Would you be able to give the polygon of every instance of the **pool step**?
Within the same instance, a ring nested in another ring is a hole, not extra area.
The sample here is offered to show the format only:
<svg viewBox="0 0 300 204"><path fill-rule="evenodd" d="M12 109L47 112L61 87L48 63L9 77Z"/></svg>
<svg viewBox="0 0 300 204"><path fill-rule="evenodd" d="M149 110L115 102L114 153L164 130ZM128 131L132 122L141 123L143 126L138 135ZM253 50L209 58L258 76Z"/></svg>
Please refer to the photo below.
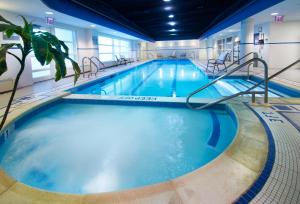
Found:
<svg viewBox="0 0 300 204"><path fill-rule="evenodd" d="M256 83L249 80L236 79L232 80L234 79L225 80L227 79L217 82L217 83L215 86L216 88L222 96L226 96L230 95L243 91L245 91L255 85ZM275 91L271 89L269 89L269 96L272 97L284 97L284 95ZM262 91L264 90L264 86L260 86L254 89L254 90L258 91ZM263 95L261 94L259 94L256 96L263 97Z"/></svg>

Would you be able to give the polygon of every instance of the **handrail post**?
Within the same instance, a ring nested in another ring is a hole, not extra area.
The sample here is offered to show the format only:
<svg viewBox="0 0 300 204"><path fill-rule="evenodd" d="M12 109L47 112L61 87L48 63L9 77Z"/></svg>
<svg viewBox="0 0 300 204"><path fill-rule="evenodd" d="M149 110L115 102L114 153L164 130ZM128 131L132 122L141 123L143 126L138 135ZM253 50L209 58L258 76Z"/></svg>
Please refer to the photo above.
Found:
<svg viewBox="0 0 300 204"><path fill-rule="evenodd" d="M85 78L85 74L84 61L85 57L83 57L82 60L82 64L83 74L83 78Z"/></svg>
<svg viewBox="0 0 300 204"><path fill-rule="evenodd" d="M255 103L255 93L252 93L252 103Z"/></svg>
<svg viewBox="0 0 300 204"><path fill-rule="evenodd" d="M264 99L264 103L267 104L268 102L268 67L267 63L264 62L265 70L264 74L265 76L264 75L265 80L264 84L265 88Z"/></svg>

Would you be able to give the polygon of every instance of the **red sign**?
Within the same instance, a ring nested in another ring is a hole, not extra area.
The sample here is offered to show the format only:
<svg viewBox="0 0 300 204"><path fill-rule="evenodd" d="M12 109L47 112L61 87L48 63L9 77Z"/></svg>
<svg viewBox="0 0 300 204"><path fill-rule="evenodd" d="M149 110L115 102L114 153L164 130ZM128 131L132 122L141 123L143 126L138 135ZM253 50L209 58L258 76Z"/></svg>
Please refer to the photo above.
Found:
<svg viewBox="0 0 300 204"><path fill-rule="evenodd" d="M54 23L54 18L52 17L46 17L46 24L51 25L55 24Z"/></svg>
<svg viewBox="0 0 300 204"><path fill-rule="evenodd" d="M275 23L276 22L283 22L284 20L284 16L282 15L278 15L274 16Z"/></svg>

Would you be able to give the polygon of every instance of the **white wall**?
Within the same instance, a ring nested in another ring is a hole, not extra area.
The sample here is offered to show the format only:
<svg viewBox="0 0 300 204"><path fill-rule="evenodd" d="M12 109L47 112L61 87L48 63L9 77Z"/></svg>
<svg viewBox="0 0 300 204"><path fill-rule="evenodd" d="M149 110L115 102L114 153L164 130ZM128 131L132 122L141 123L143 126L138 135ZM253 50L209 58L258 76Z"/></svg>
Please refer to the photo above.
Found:
<svg viewBox="0 0 300 204"><path fill-rule="evenodd" d="M178 57L182 56L180 55L186 54L188 58L189 57L194 57L198 59L199 59L199 40L176 40L174 41L158 41L154 43L146 43L142 44L143 57L148 58L156 57L159 56L163 57L167 57L171 56L175 54L177 58Z"/></svg>
<svg viewBox="0 0 300 204"><path fill-rule="evenodd" d="M269 47L269 66L272 68L282 68L295 61L300 59L300 21L287 21L289 22L277 23L270 23L270 30L269 43L280 43L282 44L270 44Z"/></svg>

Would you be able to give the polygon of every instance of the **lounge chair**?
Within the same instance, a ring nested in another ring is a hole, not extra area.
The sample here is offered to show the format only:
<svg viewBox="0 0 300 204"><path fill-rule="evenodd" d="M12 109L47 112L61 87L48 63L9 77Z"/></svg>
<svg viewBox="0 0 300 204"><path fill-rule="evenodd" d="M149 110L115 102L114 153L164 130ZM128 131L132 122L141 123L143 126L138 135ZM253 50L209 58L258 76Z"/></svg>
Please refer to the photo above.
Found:
<svg viewBox="0 0 300 204"><path fill-rule="evenodd" d="M133 62L132 59L128 58L127 59L124 55L120 55L120 59L126 61L128 63L132 63Z"/></svg>
<svg viewBox="0 0 300 204"><path fill-rule="evenodd" d="M186 53L181 53L180 56L181 60L182 59L188 58L187 57Z"/></svg>
<svg viewBox="0 0 300 204"><path fill-rule="evenodd" d="M119 56L115 55L116 61L115 62L117 66L119 65L123 65L128 63L127 62L120 58L117 57Z"/></svg>
<svg viewBox="0 0 300 204"><path fill-rule="evenodd" d="M169 58L174 59L176 58L176 51L173 51L171 55L170 54Z"/></svg>
<svg viewBox="0 0 300 204"><path fill-rule="evenodd" d="M227 68L225 63L229 56L230 56L230 52L227 51L223 52L222 52L217 59L209 59L207 63L206 71L209 71L209 68L213 68L213 69L212 73L214 73L215 69L217 69L219 73L220 70L220 67L218 66L223 66L225 67L221 70L225 70L227 73Z"/></svg>

